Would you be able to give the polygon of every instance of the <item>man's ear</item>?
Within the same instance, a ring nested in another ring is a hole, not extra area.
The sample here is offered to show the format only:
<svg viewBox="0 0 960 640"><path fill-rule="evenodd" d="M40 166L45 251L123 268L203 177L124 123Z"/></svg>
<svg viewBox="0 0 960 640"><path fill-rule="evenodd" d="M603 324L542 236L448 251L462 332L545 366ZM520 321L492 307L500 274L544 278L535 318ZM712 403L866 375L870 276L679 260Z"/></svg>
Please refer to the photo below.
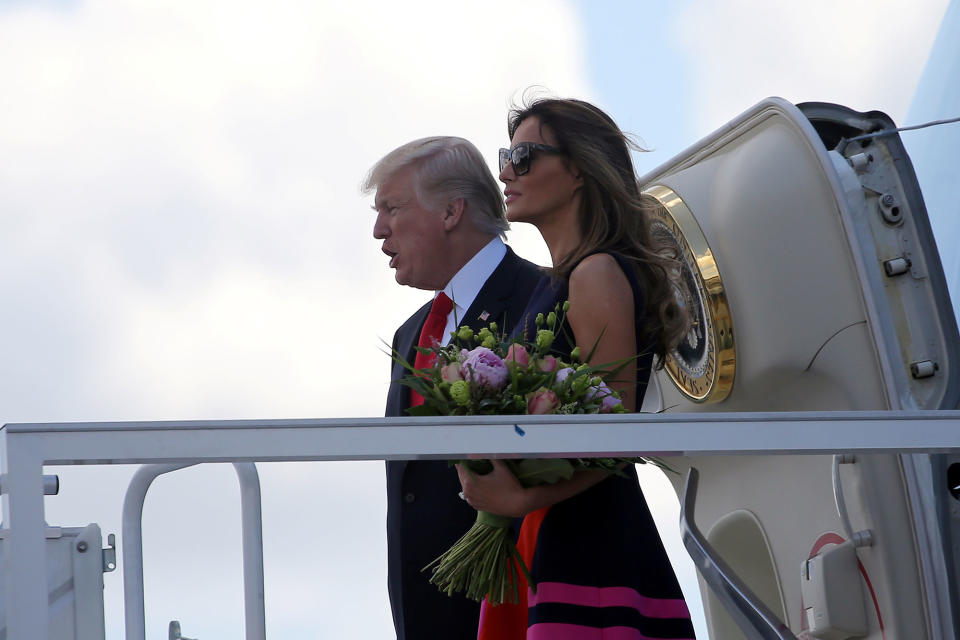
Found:
<svg viewBox="0 0 960 640"><path fill-rule="evenodd" d="M444 230L450 232L461 223L465 214L466 204L464 198L456 198L448 203L444 212L443 219Z"/></svg>

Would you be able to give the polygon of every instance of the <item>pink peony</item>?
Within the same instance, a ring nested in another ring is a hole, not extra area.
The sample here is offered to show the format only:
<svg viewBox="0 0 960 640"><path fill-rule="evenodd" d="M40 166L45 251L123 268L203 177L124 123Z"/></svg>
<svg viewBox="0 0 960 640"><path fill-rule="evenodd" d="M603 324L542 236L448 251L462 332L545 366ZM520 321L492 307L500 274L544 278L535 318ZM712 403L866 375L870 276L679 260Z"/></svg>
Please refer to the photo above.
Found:
<svg viewBox="0 0 960 640"><path fill-rule="evenodd" d="M525 347L520 344L514 343L509 346L505 359L508 364L512 363L521 367L526 367L529 363L529 355Z"/></svg>
<svg viewBox="0 0 960 640"><path fill-rule="evenodd" d="M502 359L489 349L481 346L475 348L469 352L462 365L462 373L467 381L476 383L481 386L496 389L502 388L507 382L508 373L506 365Z"/></svg>
<svg viewBox="0 0 960 640"><path fill-rule="evenodd" d="M546 372L551 372L555 370L558 366L558 362L555 357L550 355L546 355L538 361L538 366L541 371Z"/></svg>
<svg viewBox="0 0 960 640"><path fill-rule="evenodd" d="M452 383L463 379L461 368L461 364L458 362L453 362L444 366L440 370L441 378L443 381Z"/></svg>
<svg viewBox="0 0 960 640"><path fill-rule="evenodd" d="M551 390L541 387L528 396L527 412L532 415L547 414L551 413L556 409L559 404L559 397Z"/></svg>

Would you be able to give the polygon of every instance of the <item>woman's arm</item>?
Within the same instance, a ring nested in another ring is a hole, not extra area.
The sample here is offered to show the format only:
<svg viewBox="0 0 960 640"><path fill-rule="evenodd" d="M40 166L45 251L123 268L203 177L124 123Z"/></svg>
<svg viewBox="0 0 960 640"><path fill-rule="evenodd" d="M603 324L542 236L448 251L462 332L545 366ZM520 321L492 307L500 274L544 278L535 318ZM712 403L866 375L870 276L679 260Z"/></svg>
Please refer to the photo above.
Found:
<svg viewBox="0 0 960 640"><path fill-rule="evenodd" d="M569 295L570 307L567 318L581 352L585 357L597 344L589 363L594 365L621 361L636 356L633 294L626 276L614 258L608 254L595 254L583 260L571 273L569 280ZM578 471L570 479L547 485L523 488L503 462L495 460L491 474L479 476L457 465L465 499L476 509L510 517L518 517L581 493L607 477L608 473L600 471ZM631 362L620 371L610 386L619 391L625 408L632 412L635 407L636 365Z"/></svg>
<svg viewBox="0 0 960 640"><path fill-rule="evenodd" d="M457 465L457 470L463 490L464 497L471 506L478 510L510 517L519 517L569 498L593 486L608 476L607 472L595 470L578 471L568 480L563 480L556 483L524 488L503 461L494 459L492 471L485 475L477 475L461 465Z"/></svg>

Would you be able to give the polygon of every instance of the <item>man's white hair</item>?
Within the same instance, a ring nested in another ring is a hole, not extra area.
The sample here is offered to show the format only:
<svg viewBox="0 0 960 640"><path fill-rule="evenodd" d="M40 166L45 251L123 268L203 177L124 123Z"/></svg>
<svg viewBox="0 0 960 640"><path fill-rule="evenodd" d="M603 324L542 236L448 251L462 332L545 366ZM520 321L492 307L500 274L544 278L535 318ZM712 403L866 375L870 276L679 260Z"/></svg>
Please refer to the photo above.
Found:
<svg viewBox="0 0 960 640"><path fill-rule="evenodd" d="M416 178L414 190L421 203L430 208L437 209L445 207L452 201L462 198L467 205L466 210L476 228L484 232L502 236L509 226L505 216L505 207L499 186L478 149L466 139L450 136L433 136L412 141L393 150L376 163L369 172L362 185L362 191L369 194L399 171L408 167L413 167Z"/></svg>

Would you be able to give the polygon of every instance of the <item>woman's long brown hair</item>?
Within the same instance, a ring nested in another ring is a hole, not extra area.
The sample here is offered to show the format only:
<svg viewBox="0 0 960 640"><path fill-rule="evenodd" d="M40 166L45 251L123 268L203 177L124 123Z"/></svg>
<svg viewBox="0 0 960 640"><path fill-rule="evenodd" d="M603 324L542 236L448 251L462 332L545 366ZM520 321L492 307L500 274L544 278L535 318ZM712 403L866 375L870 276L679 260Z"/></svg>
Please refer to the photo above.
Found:
<svg viewBox="0 0 960 640"><path fill-rule="evenodd" d="M588 255L599 252L617 253L631 261L644 296L644 310L642 343L648 343L661 367L666 356L681 340L688 327L688 321L678 302L675 283L679 268L678 257L673 247L651 232L650 213L660 203L640 193L630 154L630 148L639 149L605 112L586 102L572 99L536 98L524 106L511 109L507 119L510 139L522 121L530 117L538 117L540 126L549 129L566 158L578 169L583 180L580 219L582 244L555 265L552 274L557 277L567 277L572 268Z"/></svg>

